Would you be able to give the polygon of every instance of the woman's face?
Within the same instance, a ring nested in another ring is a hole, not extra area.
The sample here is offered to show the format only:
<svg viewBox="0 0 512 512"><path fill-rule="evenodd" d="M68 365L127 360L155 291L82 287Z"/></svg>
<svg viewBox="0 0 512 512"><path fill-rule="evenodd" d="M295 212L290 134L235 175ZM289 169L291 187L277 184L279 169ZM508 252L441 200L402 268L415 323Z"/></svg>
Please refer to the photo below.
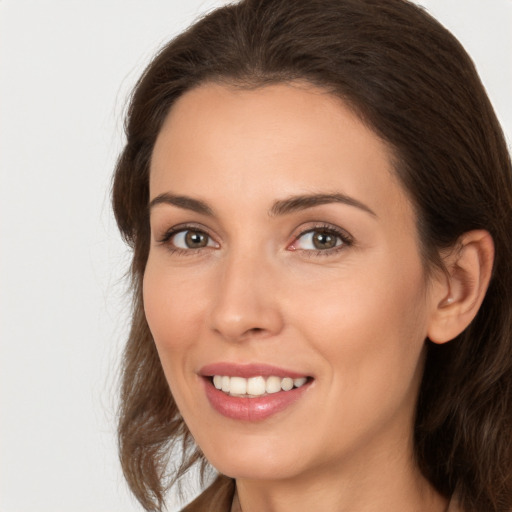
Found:
<svg viewBox="0 0 512 512"><path fill-rule="evenodd" d="M366 467L369 461L410 456L414 410L422 370L424 342L435 303L421 261L413 208L393 174L390 150L341 101L312 86L283 84L245 90L207 83L183 95L173 107L157 139L151 163L150 188L152 241L144 279L144 307L167 380L182 416L205 456L220 471L235 478L279 479Z"/></svg>

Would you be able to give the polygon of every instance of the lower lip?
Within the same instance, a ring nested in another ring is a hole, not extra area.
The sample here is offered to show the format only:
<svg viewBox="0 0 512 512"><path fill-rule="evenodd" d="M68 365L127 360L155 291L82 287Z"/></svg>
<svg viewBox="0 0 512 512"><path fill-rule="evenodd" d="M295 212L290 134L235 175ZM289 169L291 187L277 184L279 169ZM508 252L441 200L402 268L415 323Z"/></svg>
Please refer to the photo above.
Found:
<svg viewBox="0 0 512 512"><path fill-rule="evenodd" d="M256 398L248 398L231 396L215 388L210 379L204 379L207 398L214 409L219 413L226 417L237 420L251 422L262 421L286 409L298 400L310 386L310 381L299 388L295 388L289 391L282 391L275 393L269 394Z"/></svg>

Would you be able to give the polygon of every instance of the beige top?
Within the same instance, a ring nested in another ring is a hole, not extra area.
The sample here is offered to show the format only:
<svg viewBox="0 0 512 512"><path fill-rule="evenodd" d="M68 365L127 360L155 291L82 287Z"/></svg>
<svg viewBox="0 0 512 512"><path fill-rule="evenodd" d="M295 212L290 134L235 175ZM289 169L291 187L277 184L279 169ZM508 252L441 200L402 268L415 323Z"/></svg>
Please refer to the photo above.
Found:
<svg viewBox="0 0 512 512"><path fill-rule="evenodd" d="M236 494L236 487L233 479L220 475L212 484L191 503L182 510L182 512L242 512ZM446 512L461 512L456 499L452 499Z"/></svg>

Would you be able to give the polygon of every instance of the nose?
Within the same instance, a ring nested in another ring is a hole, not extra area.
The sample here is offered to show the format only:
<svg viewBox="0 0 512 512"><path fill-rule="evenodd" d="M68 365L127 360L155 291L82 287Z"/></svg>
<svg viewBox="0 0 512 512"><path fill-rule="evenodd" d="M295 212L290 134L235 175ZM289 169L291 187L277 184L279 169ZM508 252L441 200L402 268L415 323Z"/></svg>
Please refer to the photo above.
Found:
<svg viewBox="0 0 512 512"><path fill-rule="evenodd" d="M240 341L251 338L266 338L277 334L283 329L283 318L278 298L276 269L262 258L242 254L238 256L232 255L220 264L211 312L211 326L214 331L228 341Z"/></svg>

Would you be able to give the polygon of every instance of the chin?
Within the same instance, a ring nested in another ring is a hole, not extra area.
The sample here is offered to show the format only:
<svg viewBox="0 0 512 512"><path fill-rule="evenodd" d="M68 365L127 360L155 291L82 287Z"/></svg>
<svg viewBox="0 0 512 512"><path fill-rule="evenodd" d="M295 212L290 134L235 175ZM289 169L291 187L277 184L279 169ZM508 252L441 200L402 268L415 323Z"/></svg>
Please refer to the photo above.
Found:
<svg viewBox="0 0 512 512"><path fill-rule="evenodd" d="M240 461L230 460L221 461L217 464L211 464L221 473L229 477L239 480L286 480L297 476L297 470L296 465L283 463L285 461L269 461L268 460L241 460Z"/></svg>
<svg viewBox="0 0 512 512"><path fill-rule="evenodd" d="M296 444L294 449L279 447L276 443L263 439L253 442L236 439L232 436L228 443L216 443L206 447L203 451L205 456L213 467L221 473L234 479L265 480L278 480L291 478L299 472Z"/></svg>

